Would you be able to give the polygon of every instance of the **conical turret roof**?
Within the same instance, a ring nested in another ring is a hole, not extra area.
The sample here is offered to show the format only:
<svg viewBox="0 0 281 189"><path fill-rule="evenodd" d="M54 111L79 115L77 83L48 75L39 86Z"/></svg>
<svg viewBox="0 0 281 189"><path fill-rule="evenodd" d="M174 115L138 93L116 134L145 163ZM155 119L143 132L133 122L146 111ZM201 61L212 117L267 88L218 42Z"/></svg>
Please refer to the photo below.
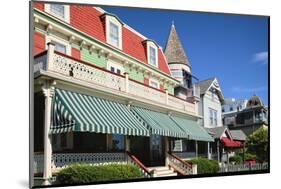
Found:
<svg viewBox="0 0 281 189"><path fill-rule="evenodd" d="M167 43L166 44L165 51L164 53L166 57L168 63L181 63L191 66L187 57L184 50L177 33L175 28L174 24L172 24L170 32Z"/></svg>

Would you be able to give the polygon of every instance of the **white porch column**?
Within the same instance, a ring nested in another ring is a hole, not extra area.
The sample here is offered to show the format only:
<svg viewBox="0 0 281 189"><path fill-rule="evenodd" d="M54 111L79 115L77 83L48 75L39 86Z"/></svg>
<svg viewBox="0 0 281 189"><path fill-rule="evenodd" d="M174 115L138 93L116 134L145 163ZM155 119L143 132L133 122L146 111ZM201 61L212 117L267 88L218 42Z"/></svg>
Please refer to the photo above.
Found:
<svg viewBox="0 0 281 189"><path fill-rule="evenodd" d="M52 172L51 168L52 162L52 151L51 138L51 134L49 133L51 125L51 110L52 98L54 94L54 89L55 81L45 80L43 81L42 82L42 90L45 97L44 126L44 161L43 168L44 166L43 173L44 185L48 185L50 184L49 180L52 176Z"/></svg>
<svg viewBox="0 0 281 189"><path fill-rule="evenodd" d="M198 158L198 142L199 141L195 140L195 148L196 158Z"/></svg>
<svg viewBox="0 0 281 189"><path fill-rule="evenodd" d="M53 68L53 59L55 48L55 44L51 42L49 42L48 44L47 42L48 49L47 54L46 69L47 70L52 70Z"/></svg>

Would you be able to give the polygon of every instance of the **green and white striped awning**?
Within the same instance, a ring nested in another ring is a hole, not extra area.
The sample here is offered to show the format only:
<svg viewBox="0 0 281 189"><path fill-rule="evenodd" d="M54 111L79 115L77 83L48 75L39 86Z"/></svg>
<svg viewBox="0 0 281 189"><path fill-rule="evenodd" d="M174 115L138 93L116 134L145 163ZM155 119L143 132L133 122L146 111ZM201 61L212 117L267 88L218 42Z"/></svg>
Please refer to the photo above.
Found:
<svg viewBox="0 0 281 189"><path fill-rule="evenodd" d="M133 114L127 107L126 105L119 103L95 97L78 93L60 89L55 89L55 94L53 104L52 121L51 133L59 133L72 131L81 132L93 132L100 133L117 134L130 135L149 136L149 131Z"/></svg>
<svg viewBox="0 0 281 189"><path fill-rule="evenodd" d="M182 130L174 121L170 119L169 115L162 113L142 108L133 106L131 109L135 114L136 116L141 118L150 128L151 130L151 134L180 138L188 138L188 137L187 133Z"/></svg>
<svg viewBox="0 0 281 189"><path fill-rule="evenodd" d="M171 116L171 119L185 131L189 135L189 139L193 140L204 141L213 142L214 140L203 127L202 127L195 121L187 119L174 116Z"/></svg>

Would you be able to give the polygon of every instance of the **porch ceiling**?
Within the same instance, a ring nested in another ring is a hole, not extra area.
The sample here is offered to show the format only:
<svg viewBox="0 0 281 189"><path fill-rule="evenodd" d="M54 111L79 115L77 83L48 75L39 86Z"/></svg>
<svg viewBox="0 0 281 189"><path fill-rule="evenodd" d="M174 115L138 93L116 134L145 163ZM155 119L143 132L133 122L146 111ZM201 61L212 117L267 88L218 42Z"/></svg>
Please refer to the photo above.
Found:
<svg viewBox="0 0 281 189"><path fill-rule="evenodd" d="M133 114L127 107L125 104L123 104L103 99L70 91L60 89L56 88L55 93L53 104L52 121L51 133L58 133L74 131L77 132L93 132L100 133L117 134L130 135L145 136L149 136L149 131Z"/></svg>

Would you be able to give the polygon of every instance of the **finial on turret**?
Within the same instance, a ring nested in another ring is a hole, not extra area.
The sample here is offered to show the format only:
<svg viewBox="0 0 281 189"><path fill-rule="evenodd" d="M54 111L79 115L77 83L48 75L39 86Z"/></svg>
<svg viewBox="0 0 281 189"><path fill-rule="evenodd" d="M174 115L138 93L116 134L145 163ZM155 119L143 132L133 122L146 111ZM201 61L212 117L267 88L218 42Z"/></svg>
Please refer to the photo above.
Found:
<svg viewBox="0 0 281 189"><path fill-rule="evenodd" d="M172 20L172 27L175 27L174 20Z"/></svg>

